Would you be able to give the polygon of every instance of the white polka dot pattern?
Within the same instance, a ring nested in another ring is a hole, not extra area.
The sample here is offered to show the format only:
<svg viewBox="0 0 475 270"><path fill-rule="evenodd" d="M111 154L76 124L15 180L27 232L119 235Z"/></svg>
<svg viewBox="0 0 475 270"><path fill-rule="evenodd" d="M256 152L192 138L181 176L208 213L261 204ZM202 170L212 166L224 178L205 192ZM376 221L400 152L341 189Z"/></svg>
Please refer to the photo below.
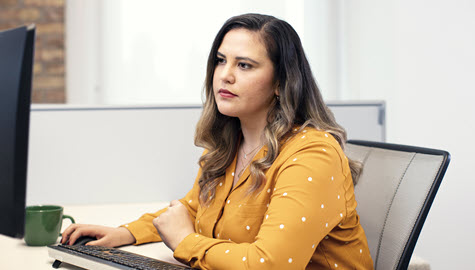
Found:
<svg viewBox="0 0 475 270"><path fill-rule="evenodd" d="M329 133L321 132L316 136L313 128L307 127L296 132L290 140L293 144L280 153L275 163L282 167L270 167L265 173L266 179L261 190L248 200L243 194L253 181L242 179L239 186L231 187L237 171L235 167L238 159L234 157L233 166L226 168L229 172L217 181L214 199L207 211L197 210L195 227L196 231L195 236L214 237L223 242L219 245L203 248L196 252L198 262L206 260L210 265L233 265L242 268L270 269L274 263L280 264L281 268L303 269L309 262L308 258L303 259L302 253L313 253L313 261L321 260L319 241L324 248L334 249L335 245L352 256L352 260L369 257L365 244L356 239L340 235L338 231L344 230L335 226L339 222L344 224L349 220L355 220L352 194L345 188L352 180L341 172L348 170L343 152L338 147L338 143ZM286 238L290 235L303 247L312 248L306 252L300 252L285 245L277 247L273 241ZM187 194L184 200L194 206L199 206L199 188ZM238 246L238 243L253 243L257 245L265 244L268 254ZM335 259L327 261L331 269L346 269L346 262ZM200 239L186 239L188 247L198 243ZM261 159L265 150L260 152L254 159ZM222 252L227 255L213 256L217 252ZM203 257L208 250L212 251L209 256ZM223 260L221 264L213 264L219 259ZM226 241L226 237L233 236L234 242L230 239ZM311 205L308 207L298 207L302 205ZM259 232L259 241L255 238ZM341 199L341 194L346 197ZM329 235L335 236L330 239Z"/></svg>

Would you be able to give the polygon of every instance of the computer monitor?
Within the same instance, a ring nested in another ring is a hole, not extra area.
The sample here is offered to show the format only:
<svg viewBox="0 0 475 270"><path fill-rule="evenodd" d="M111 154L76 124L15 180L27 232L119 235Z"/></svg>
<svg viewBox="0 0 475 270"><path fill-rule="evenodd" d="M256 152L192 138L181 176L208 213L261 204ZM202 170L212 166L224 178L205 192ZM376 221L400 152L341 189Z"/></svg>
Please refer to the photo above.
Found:
<svg viewBox="0 0 475 270"><path fill-rule="evenodd" d="M35 38L35 26L31 25L8 30L0 31L0 234L19 238L23 237L25 216L28 144L32 76Z"/></svg>

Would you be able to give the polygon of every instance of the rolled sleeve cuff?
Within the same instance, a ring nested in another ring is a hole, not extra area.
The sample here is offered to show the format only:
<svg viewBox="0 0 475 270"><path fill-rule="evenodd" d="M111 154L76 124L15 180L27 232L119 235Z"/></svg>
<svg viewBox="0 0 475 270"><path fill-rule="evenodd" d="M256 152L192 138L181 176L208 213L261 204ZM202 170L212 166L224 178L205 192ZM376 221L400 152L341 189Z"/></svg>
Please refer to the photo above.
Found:
<svg viewBox="0 0 475 270"><path fill-rule="evenodd" d="M199 259L196 256L196 248L199 248L201 242L206 239L206 237L197 233L192 233L187 236L179 243L174 252L173 256L179 261L186 264L190 264L193 260ZM192 255L195 254L195 256Z"/></svg>
<svg viewBox="0 0 475 270"><path fill-rule="evenodd" d="M158 233L155 228L156 227L145 225L143 221L138 220L127 224L122 225L119 227L123 227L129 230L132 234L135 237L136 241L133 245L138 245L151 242L155 242L162 241Z"/></svg>

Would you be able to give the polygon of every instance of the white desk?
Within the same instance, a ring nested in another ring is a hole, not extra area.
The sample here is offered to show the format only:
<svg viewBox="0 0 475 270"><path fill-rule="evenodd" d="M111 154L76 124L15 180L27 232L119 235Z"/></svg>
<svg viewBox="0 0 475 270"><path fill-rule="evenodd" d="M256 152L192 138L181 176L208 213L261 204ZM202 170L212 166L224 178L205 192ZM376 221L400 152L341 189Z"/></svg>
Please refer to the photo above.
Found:
<svg viewBox="0 0 475 270"><path fill-rule="evenodd" d="M97 224L115 227L137 219L144 213L156 211L167 206L168 202L161 202L157 203L131 204L97 205L64 206L64 213L73 216L77 223ZM31 247L26 245L23 239L14 239L0 235L0 269L33 269L37 270L46 269L51 270L53 261L48 255L46 247ZM140 254L150 257L178 264L181 264L173 258L173 252L161 243L153 243L136 246L130 246L122 247L121 249ZM427 270L431 269L427 262L426 262L414 255L408 269L413 270ZM70 269L80 270L81 268L66 264L62 264L60 268L65 270ZM63 230L69 225L69 221L65 220Z"/></svg>
<svg viewBox="0 0 475 270"><path fill-rule="evenodd" d="M100 224L114 227L137 219L142 214L148 212L154 212L168 205L168 203L132 204L98 205L64 206L64 213L73 216L77 223ZM31 247L26 245L23 239L15 239L0 235L0 269L39 269L37 270L45 269L52 270L53 259L49 257L46 247ZM161 260L179 264L173 257L173 252L162 243L151 243L138 246L128 246L121 248L125 250ZM59 269L82 269L71 265L62 264ZM69 221L65 219L63 229L69 225Z"/></svg>

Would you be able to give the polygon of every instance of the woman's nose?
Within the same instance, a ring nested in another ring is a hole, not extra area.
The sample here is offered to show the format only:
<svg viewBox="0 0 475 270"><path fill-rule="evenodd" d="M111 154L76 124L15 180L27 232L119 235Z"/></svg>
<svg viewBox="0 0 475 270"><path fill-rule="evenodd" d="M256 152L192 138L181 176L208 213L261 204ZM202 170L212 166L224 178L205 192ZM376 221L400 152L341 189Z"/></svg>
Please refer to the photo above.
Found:
<svg viewBox="0 0 475 270"><path fill-rule="evenodd" d="M233 84L235 81L235 76L234 71L231 65L227 64L228 65L224 65L221 70L220 75L221 80L225 83Z"/></svg>

